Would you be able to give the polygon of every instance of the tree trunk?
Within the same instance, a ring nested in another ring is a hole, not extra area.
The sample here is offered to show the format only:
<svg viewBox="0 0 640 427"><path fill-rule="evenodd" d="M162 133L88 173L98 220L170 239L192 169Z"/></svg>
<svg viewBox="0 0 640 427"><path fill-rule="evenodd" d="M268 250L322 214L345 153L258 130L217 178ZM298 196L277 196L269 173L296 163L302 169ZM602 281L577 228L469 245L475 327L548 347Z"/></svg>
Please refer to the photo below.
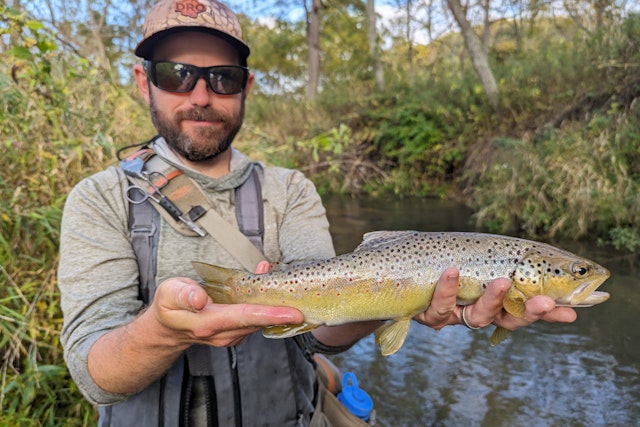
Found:
<svg viewBox="0 0 640 427"><path fill-rule="evenodd" d="M320 26L322 0L312 0L312 5L311 10L308 14L307 27L308 59L308 74L309 80L307 90L308 100L313 101L317 96L318 92L320 69Z"/></svg>
<svg viewBox="0 0 640 427"><path fill-rule="evenodd" d="M384 87L384 77L380 59L380 51L378 45L378 37L376 24L375 1L373 0L367 0L366 7L368 23L368 40L370 56L372 57L376 85L379 89Z"/></svg>
<svg viewBox="0 0 640 427"><path fill-rule="evenodd" d="M406 3L406 38L408 45L408 80L410 86L414 86L415 80L415 75L413 59L413 43L411 29L412 18L411 7L411 0L407 0Z"/></svg>
<svg viewBox="0 0 640 427"><path fill-rule="evenodd" d="M91 19L90 30L93 36L93 40L95 48L94 53L96 56L97 61L101 68L111 73L111 65L102 37L103 32L105 28L105 20L111 4L110 0L105 1L100 12L94 11L92 8L92 1L90 0L87 4L87 11Z"/></svg>
<svg viewBox="0 0 640 427"><path fill-rule="evenodd" d="M461 31L466 49L471 58L472 63L490 103L493 108L497 108L499 97L499 91L493 74L490 68L487 54L483 49L480 41L466 17L466 13L464 10L460 0L447 0L447 3ZM487 7L489 2L486 2Z"/></svg>

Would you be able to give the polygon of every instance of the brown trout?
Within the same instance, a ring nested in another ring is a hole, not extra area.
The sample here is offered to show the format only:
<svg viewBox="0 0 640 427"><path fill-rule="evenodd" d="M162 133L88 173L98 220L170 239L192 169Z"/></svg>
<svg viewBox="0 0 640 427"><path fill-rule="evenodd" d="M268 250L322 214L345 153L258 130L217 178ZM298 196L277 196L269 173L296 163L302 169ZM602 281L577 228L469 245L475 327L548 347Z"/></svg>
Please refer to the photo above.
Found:
<svg viewBox="0 0 640 427"><path fill-rule="evenodd" d="M365 234L363 242L352 252L324 260L286 266L281 270L263 274L250 274L245 271L229 269L194 261L193 266L202 280L201 284L215 303L246 303L295 307L304 314L304 324L266 327L262 333L268 338L290 337L313 329L321 325L335 325L368 320L390 320L374 333L383 355L394 354L404 343L412 317L426 310L430 303L439 276L447 267L456 267L460 274L457 303L461 305L471 304L479 298L492 280L501 277L509 278L513 282L504 299L503 309L520 318L525 312L525 301L536 295L546 295L554 299L558 306L586 307L606 301L609 293L595 291L610 275L607 269L591 261L544 243L504 236L478 233L450 232L378 231ZM495 345L507 337L510 331L497 327L491 338L491 344Z"/></svg>

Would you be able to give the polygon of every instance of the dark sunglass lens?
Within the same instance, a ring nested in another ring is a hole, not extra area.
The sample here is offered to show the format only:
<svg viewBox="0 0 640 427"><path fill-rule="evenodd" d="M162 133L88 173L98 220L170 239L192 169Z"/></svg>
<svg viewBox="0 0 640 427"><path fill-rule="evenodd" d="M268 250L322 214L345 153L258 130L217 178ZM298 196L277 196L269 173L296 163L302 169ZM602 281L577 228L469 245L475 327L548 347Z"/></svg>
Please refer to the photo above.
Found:
<svg viewBox="0 0 640 427"><path fill-rule="evenodd" d="M209 70L209 78L212 90L219 94L236 94L242 92L246 84L247 76L247 70L237 67L215 67Z"/></svg>
<svg viewBox="0 0 640 427"><path fill-rule="evenodd" d="M177 63L165 61L154 62L148 60L145 64L145 69L149 78L154 85L160 89L171 92L184 93L192 91L200 77L208 78L209 87L216 93L227 95L242 93L248 81L249 72L246 68L234 66L217 66L204 68L188 64Z"/></svg>
<svg viewBox="0 0 640 427"><path fill-rule="evenodd" d="M163 90L175 92L187 92L192 90L198 77L197 72L193 67L186 64L167 62L159 62L155 64L156 78L156 86Z"/></svg>

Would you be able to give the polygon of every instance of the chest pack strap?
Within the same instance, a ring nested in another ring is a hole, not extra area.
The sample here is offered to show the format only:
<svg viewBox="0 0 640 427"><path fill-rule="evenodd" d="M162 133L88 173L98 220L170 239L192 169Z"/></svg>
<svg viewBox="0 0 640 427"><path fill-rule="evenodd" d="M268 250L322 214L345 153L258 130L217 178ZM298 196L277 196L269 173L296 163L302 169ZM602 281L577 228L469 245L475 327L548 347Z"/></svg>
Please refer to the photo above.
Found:
<svg viewBox="0 0 640 427"><path fill-rule="evenodd" d="M144 149L124 160L121 164L130 181L144 189L149 185L143 179L131 176L126 169L126 163L138 158L142 153L145 170L139 170L150 175L149 171L160 172L157 177L167 177L168 183L158 182L167 198L181 211L197 212L193 219L199 224L248 270L254 272L257 264L266 258L262 255L264 230L262 189L255 165L246 181L235 189L235 209L238 228L228 223L212 208L211 203L198 184L164 161L150 150ZM127 194L129 200L129 222L130 234L140 273L140 298L147 305L153 298L155 291L156 258L161 216L179 232L193 236L197 236L177 220L158 203L153 203L138 190Z"/></svg>
<svg viewBox="0 0 640 427"><path fill-rule="evenodd" d="M139 295L141 300L147 305L152 301L155 291L156 257L159 234L157 231L160 221L160 215L149 202L143 203L129 203L129 230L133 248L138 266L139 272Z"/></svg>
<svg viewBox="0 0 640 427"><path fill-rule="evenodd" d="M239 229L226 221L222 217L214 208L209 198L197 183L149 149L144 149L121 161L121 166L133 186L128 189L127 196L133 209L138 202L131 199L148 197L152 205L174 229L184 235L195 236L209 234L237 260L247 271L254 272L257 265L265 259L262 250L264 229L263 220L263 204L261 188L256 165L252 165L252 169L248 179L235 190L236 217Z"/></svg>
<svg viewBox="0 0 640 427"><path fill-rule="evenodd" d="M240 186L235 189L235 197L236 219L240 230L254 246L263 252L264 222L264 207L262 197L262 190L256 167L253 167L250 177Z"/></svg>

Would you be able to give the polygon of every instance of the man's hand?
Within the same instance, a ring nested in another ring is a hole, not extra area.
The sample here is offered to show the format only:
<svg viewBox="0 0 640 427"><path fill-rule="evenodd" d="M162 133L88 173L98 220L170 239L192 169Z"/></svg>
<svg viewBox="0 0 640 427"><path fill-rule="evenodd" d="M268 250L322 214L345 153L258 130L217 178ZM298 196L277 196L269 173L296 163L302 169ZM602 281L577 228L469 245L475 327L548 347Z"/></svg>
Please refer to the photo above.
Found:
<svg viewBox="0 0 640 427"><path fill-rule="evenodd" d="M158 285L153 302L146 311L131 322L108 332L96 341L89 352L88 361L89 371L95 382L104 390L115 393L128 394L138 392L164 374L183 351L193 344L207 344L220 347L238 344L248 335L266 326L302 322L304 316L294 308L241 304L214 304L203 288L196 281L186 278L171 278Z"/></svg>
<svg viewBox="0 0 640 427"><path fill-rule="evenodd" d="M203 288L194 281L187 278L173 278L164 282L158 287L153 303L149 309L162 327L162 334L174 339L179 344L207 344L220 347L235 345L241 342L246 335L257 331L266 326L303 322L303 315L298 310L286 307L276 307L247 304L219 304L213 303Z"/></svg>
<svg viewBox="0 0 640 427"><path fill-rule="evenodd" d="M541 319L548 322L573 322L577 316L575 310L569 307L556 307L552 298L545 296L537 296L527 301L525 315L519 319L503 311L502 304L505 295L511 284L509 280L504 278L499 278L490 283L485 292L475 303L468 306L465 311L465 317L469 325L473 327L482 327L492 324L509 330L513 330L530 324ZM438 330L447 325L463 324L461 314L462 307L456 305L456 296L458 289L459 271L454 268L448 268L440 277L429 308L413 318L418 322Z"/></svg>

